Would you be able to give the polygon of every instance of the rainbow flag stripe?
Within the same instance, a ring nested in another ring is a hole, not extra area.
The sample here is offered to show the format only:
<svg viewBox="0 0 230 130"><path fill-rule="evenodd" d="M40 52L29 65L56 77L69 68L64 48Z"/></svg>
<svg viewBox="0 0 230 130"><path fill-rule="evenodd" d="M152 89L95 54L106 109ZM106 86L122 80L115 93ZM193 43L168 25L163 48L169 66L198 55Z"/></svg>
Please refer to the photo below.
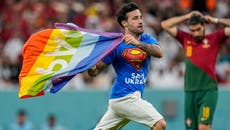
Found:
<svg viewBox="0 0 230 130"><path fill-rule="evenodd" d="M60 24L56 24L57 29L46 29L36 33L31 36L26 42L22 51L23 59L23 63L21 71L19 75L19 98L25 98L44 95L44 90L48 89L50 93L55 93L65 86L75 75L82 72L87 70L94 65L114 49L121 43L123 34L119 33L96 32L91 30L86 29L71 25L64 24L58 23Z"/></svg>

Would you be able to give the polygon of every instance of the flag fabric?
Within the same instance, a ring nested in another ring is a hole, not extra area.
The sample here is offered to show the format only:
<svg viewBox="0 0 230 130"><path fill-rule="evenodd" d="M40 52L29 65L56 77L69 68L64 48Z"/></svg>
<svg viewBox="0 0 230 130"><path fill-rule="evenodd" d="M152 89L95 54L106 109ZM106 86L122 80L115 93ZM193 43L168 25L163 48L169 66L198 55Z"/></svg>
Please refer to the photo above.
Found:
<svg viewBox="0 0 230 130"><path fill-rule="evenodd" d="M65 86L76 74L86 71L108 54L120 44L122 40L123 34L121 33L117 33L97 32L79 27L73 24L69 24L57 23L55 29L46 29L36 33L32 35L27 41L24 46L22 51L23 61L22 67L21 71L19 75L19 98L25 98L39 96L44 95L46 90L52 93L55 93Z"/></svg>

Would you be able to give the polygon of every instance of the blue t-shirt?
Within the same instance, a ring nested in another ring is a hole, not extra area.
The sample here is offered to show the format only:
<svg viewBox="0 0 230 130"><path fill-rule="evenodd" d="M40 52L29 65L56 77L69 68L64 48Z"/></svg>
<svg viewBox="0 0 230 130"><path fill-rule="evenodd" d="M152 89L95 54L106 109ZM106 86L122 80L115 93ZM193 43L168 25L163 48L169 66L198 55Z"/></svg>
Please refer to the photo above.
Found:
<svg viewBox="0 0 230 130"><path fill-rule="evenodd" d="M115 81L112 87L112 89L110 93L110 99L119 98L127 95L132 93L136 91L140 91L142 96L144 89L144 84L146 83L150 61L150 57L146 52L139 48L131 44L128 44L128 45L124 42L123 41L120 45L107 56L103 59L103 62L107 64L107 65L112 64L114 69L116 73ZM141 34L140 39L140 41L145 43L148 44L156 44L158 45L156 40L151 36L146 34Z"/></svg>

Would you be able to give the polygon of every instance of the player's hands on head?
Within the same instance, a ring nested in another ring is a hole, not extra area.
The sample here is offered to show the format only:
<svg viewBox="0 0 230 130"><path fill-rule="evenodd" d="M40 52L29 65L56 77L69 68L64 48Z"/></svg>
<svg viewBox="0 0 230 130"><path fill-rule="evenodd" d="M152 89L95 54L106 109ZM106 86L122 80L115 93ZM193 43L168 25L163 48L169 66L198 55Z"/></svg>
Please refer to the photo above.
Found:
<svg viewBox="0 0 230 130"><path fill-rule="evenodd" d="M204 17L207 22L212 23L218 23L218 19L209 15L205 15Z"/></svg>
<svg viewBox="0 0 230 130"><path fill-rule="evenodd" d="M189 20L191 17L191 16L196 15L198 15L203 16L201 12L197 11L192 11L186 15Z"/></svg>

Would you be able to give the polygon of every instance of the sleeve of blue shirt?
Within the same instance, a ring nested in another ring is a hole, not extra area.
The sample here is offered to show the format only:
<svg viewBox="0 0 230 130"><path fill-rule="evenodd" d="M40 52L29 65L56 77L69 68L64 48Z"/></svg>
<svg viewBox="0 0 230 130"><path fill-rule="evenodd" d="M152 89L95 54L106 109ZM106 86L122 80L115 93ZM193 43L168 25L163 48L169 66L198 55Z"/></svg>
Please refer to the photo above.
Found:
<svg viewBox="0 0 230 130"><path fill-rule="evenodd" d="M154 44L159 45L157 40L150 35L146 34L142 34L141 37L141 41L145 43L152 44Z"/></svg>

